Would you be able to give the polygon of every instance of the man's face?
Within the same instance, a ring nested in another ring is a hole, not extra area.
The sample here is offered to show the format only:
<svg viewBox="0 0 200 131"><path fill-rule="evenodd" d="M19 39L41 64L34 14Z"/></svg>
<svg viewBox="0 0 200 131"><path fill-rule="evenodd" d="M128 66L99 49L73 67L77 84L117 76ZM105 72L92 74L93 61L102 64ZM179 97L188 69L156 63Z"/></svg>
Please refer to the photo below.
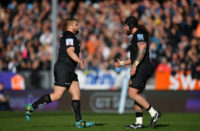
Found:
<svg viewBox="0 0 200 131"><path fill-rule="evenodd" d="M127 35L130 35L132 33L129 28L129 26L125 24L124 27L124 29Z"/></svg>
<svg viewBox="0 0 200 131"><path fill-rule="evenodd" d="M80 33L79 32L79 26L77 21L73 21L73 32L76 34Z"/></svg>

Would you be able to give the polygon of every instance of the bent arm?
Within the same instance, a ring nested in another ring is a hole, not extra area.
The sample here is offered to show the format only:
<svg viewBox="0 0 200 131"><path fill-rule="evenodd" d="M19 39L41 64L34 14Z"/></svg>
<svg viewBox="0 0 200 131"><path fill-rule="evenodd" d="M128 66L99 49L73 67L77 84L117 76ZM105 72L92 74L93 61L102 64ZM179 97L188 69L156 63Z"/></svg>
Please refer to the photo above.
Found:
<svg viewBox="0 0 200 131"><path fill-rule="evenodd" d="M133 64L133 65L137 67L139 64L143 59L146 53L147 43L145 42L139 42L137 43L138 49L138 53L136 59Z"/></svg>
<svg viewBox="0 0 200 131"><path fill-rule="evenodd" d="M131 64L131 62L130 57L128 60L122 61L121 62L118 58L114 65L116 66L114 67L118 67Z"/></svg>
<svg viewBox="0 0 200 131"><path fill-rule="evenodd" d="M131 59L130 58L124 61L124 65L130 65L131 63Z"/></svg>
<svg viewBox="0 0 200 131"><path fill-rule="evenodd" d="M71 59L72 59L76 62L80 64L82 63L82 61L77 55L75 52L75 48L74 47L70 47L66 49L67 54L69 55Z"/></svg>

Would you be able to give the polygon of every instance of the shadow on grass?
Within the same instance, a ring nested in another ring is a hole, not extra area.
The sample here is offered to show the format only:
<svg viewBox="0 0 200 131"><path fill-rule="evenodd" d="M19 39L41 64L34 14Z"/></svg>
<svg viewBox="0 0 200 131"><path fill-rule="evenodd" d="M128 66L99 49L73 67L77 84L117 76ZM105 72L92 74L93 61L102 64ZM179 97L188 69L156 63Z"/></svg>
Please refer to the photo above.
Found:
<svg viewBox="0 0 200 131"><path fill-rule="evenodd" d="M103 126L107 124L103 123L95 123L94 127L95 126ZM64 125L62 126L65 127L71 127L73 126ZM74 126L76 125L72 125Z"/></svg>
<svg viewBox="0 0 200 131"><path fill-rule="evenodd" d="M157 124L157 126L156 124L154 128L167 127L170 125L168 124Z"/></svg>
<svg viewBox="0 0 200 131"><path fill-rule="evenodd" d="M103 126L107 124L104 123L95 123L95 126Z"/></svg>
<svg viewBox="0 0 200 131"><path fill-rule="evenodd" d="M39 126L35 125L37 126L32 126L30 127L35 128L48 127L75 127L75 125L57 125L59 126L53 125L37 125ZM107 124L103 123L95 123L94 127L95 126L103 126Z"/></svg>
<svg viewBox="0 0 200 131"><path fill-rule="evenodd" d="M73 113L69 112L70 113L66 112L44 112L40 111L42 112L38 111L40 112L34 112L33 115L35 117L39 117L44 116L44 117L48 116L46 117L51 117L56 115L57 116L73 116ZM25 111L21 112L23 111L18 112L12 111L1 111L0 114L1 118L0 116L0 119L11 118L16 118L25 117Z"/></svg>
<svg viewBox="0 0 200 131"><path fill-rule="evenodd" d="M31 126L31 128L35 128L48 127L59 127L55 125L43 125L41 126Z"/></svg>

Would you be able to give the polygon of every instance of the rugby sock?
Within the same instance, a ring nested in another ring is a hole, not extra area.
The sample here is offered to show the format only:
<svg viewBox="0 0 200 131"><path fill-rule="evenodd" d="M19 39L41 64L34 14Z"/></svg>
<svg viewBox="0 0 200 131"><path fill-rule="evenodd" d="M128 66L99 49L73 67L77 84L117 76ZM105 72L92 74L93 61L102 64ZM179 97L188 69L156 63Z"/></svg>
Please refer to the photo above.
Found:
<svg viewBox="0 0 200 131"><path fill-rule="evenodd" d="M35 109L37 109L39 105L51 103L52 101L50 97L50 94L48 94L41 97L41 98L32 104L32 107Z"/></svg>
<svg viewBox="0 0 200 131"><path fill-rule="evenodd" d="M135 124L143 124L143 113L141 112L136 112L136 120Z"/></svg>
<svg viewBox="0 0 200 131"><path fill-rule="evenodd" d="M72 109L75 116L76 122L78 122L78 121L82 120L81 113L81 107L80 100L72 100Z"/></svg>
<svg viewBox="0 0 200 131"><path fill-rule="evenodd" d="M147 110L151 116L152 117L154 117L157 112L150 104L149 108L147 108Z"/></svg>

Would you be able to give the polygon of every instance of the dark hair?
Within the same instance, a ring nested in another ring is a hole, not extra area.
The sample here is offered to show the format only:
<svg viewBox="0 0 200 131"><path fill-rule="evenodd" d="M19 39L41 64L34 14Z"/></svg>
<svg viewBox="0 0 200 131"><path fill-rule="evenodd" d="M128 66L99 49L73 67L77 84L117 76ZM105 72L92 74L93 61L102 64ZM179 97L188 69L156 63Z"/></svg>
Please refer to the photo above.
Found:
<svg viewBox="0 0 200 131"><path fill-rule="evenodd" d="M147 33L148 33L148 31L144 25L138 25L137 28L142 30Z"/></svg>
<svg viewBox="0 0 200 131"><path fill-rule="evenodd" d="M130 30L134 29L133 28L138 26L138 22L137 18L133 16L128 16L130 17L127 17L124 23L125 24L129 26Z"/></svg>
<svg viewBox="0 0 200 131"><path fill-rule="evenodd" d="M72 25L70 24L74 21L77 21L77 19L73 18L67 18L69 19L65 19L62 24L62 30L63 32L67 30L65 29L70 25Z"/></svg>

